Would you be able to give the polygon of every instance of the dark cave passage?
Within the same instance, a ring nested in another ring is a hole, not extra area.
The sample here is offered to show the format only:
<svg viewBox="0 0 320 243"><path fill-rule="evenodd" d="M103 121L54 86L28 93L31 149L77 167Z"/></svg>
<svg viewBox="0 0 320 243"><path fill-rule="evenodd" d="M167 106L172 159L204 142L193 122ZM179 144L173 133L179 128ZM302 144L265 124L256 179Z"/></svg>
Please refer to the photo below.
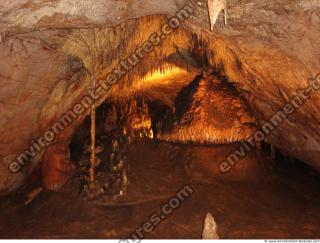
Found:
<svg viewBox="0 0 320 243"><path fill-rule="evenodd" d="M231 144L231 149L236 144L242 141L255 130L255 123L246 106L235 89L216 73L211 73L216 79L211 79L198 75L189 83L179 91L172 102L172 106L163 103L163 99L151 99L152 95L139 92L127 99L108 100L96 109L95 138L96 142L95 159L95 172L97 176L97 191L88 193L84 200L98 199L103 196L102 201L113 201L113 198L120 198L126 194L128 185L131 180L128 176L129 168L127 155L131 149L131 145L135 146L143 141L156 144L166 141L173 146L183 145L208 147ZM216 154L216 158L209 156L201 162L197 162L197 158L191 159L187 151L179 155L184 163L185 173L192 173L194 168L208 167L209 172L218 179L224 178L234 181L248 181L253 180L260 175L265 173L262 168L268 163L257 155L250 156L230 174L226 175L219 168L219 163L229 156L223 149ZM88 116L77 129L70 143L70 157L77 170L80 181L80 194L89 190L90 152L91 135L90 130L91 120ZM208 133L199 136L203 139L199 142L195 139L206 128ZM212 126L213 132L209 135L207 126ZM220 136L211 140L209 136L213 134ZM155 73L147 78L152 79ZM197 156L203 156L200 152ZM178 155L170 155L170 158ZM211 166L209 161L213 159ZM223 98L224 102L219 103ZM163 93L164 98L167 93Z"/></svg>
<svg viewBox="0 0 320 243"><path fill-rule="evenodd" d="M312 216L320 213L320 197L318 191L320 184L319 174L304 164L285 157L281 152L264 142L255 150L239 161L237 167L225 175L218 170L218 163L239 147L240 142L221 144L186 142L167 142L156 137L164 131L172 132L177 124L184 127L189 124L187 119L181 121L192 105L194 94L198 92L201 76L181 90L174 103L174 109L158 100L153 100L137 95L128 100L107 101L97 108L96 154L97 156L96 171L97 180L105 192L85 196L85 202L82 193L85 184L83 180L83 172L87 170L86 165L89 159L90 129L90 118L86 118L73 135L70 145L70 155L77 171L60 192L52 192L44 191L35 197L32 202L22 206L17 206L26 201L23 196L8 199L1 204L1 213L8 218L0 224L0 234L6 238L16 237L45 238L125 238L137 233L142 223L148 220L156 211L162 221L154 224L151 232L140 231L144 237L153 239L188 238L196 239L201 237L204 217L209 211L214 216L219 228L219 236L224 239L269 237L274 238L308 238L319 237L319 218ZM192 188L192 193L186 196L172 213L161 219L164 205L177 196L179 191L187 186ZM129 184L124 185L122 179L124 169ZM124 165L113 172L112 168L125 160ZM297 228L308 229L298 232ZM224 107L231 111L233 107ZM22 226L19 222L25 222Z"/></svg>

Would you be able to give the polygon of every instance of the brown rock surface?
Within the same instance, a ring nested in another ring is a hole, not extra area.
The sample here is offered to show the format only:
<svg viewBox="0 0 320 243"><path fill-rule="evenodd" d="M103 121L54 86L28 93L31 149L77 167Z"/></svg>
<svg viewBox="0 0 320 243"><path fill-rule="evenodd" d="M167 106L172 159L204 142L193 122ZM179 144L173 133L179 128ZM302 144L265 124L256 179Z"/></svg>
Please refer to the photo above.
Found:
<svg viewBox="0 0 320 243"><path fill-rule="evenodd" d="M230 88L228 84L218 80L215 78L204 78L199 81L196 88L190 98L192 100L186 110L178 113L182 113L171 132L162 133L158 138L169 141L225 144L238 142L247 140L252 135L255 130L255 120L252 118L245 105L236 92ZM189 97L183 96L181 102L188 100Z"/></svg>

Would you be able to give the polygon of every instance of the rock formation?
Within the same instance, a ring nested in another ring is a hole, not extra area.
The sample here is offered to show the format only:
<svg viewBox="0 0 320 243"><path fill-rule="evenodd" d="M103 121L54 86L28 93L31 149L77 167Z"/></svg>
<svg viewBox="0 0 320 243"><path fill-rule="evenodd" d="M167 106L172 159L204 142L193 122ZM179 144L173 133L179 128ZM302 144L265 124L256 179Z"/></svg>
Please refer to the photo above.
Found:
<svg viewBox="0 0 320 243"><path fill-rule="evenodd" d="M215 221L213 217L210 213L207 213L206 217L204 221L203 233L202 234L202 239L209 240L216 240L220 239L217 232L218 228Z"/></svg>

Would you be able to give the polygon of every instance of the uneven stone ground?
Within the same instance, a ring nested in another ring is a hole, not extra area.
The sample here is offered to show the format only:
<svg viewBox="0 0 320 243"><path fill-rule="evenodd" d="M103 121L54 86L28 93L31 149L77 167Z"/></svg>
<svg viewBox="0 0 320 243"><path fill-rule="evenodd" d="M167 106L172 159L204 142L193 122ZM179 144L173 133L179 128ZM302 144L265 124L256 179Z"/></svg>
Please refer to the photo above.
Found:
<svg viewBox="0 0 320 243"><path fill-rule="evenodd" d="M131 166L129 194L125 204L110 206L95 205L81 202L77 194L78 186L76 178L72 179L59 193L43 192L29 206L23 206L23 196L10 197L0 202L0 238L121 238L129 235L151 216L155 212L160 212L160 208L172 196L185 185L190 185L194 191L189 198L184 201L178 209L151 232L145 238L199 239L201 235L203 221L207 212L211 212L214 216L219 227L219 234L222 239L240 238L320 238L320 198L319 191L320 181L318 175L304 166L292 164L288 167L282 160L280 165L275 163L271 170L264 167L267 161L259 156L255 152L242 162L248 164L256 164L255 173L249 170L245 177L238 177L238 182L229 180L228 176L218 181L208 166L208 161L206 153L211 152L211 166L219 158L232 150L235 145L215 146L202 146L176 145L165 143L152 143L146 142L134 145L128 157ZM197 165L187 176L184 171L185 163L188 158L187 164Z"/></svg>

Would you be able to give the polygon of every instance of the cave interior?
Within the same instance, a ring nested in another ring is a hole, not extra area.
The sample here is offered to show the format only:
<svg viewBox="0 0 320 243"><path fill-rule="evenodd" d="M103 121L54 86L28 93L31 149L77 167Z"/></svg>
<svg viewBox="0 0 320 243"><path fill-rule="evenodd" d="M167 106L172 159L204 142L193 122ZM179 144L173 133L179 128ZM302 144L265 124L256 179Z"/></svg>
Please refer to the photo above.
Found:
<svg viewBox="0 0 320 243"><path fill-rule="evenodd" d="M204 231L207 220L213 220L217 226L211 239L320 238L320 162L319 95L316 88L307 100L280 122L271 123L280 110L294 100L302 101L298 91L304 88L319 66L310 53L320 53L318 45L307 45L300 51L295 40L302 30L312 44L320 33L316 26L320 23L320 6L312 2L303 10L284 1L270 1L269 9L283 18L297 18L309 22L308 32L305 25L274 30L274 37L263 36L264 31L269 34L270 29L249 26L242 18L246 15L259 22L268 7L253 1L229 1L230 12L222 11L211 29L205 1L188 1L197 8L191 19L175 25L170 14L150 14L128 17L116 24L104 25L82 24L89 19L54 20L45 19L26 32L19 20L10 25L10 13L14 8L7 10L7 23L0 25L0 33L5 33L0 42L2 62L0 69L0 108L2 112L0 152L0 238L37 238L56 239L69 238L122 239L126 238L153 239L198 239L207 237ZM35 155L20 154L30 148L36 151ZM258 13L253 12L250 3L258 8ZM144 7L151 13L152 5ZM276 17L268 24L278 23ZM224 24L228 12L230 20ZM169 20L168 29L162 27ZM153 35L160 31L165 35ZM272 127L266 130L266 122ZM25 5L32 10L34 5ZM245 34L239 35L237 28Z"/></svg>

